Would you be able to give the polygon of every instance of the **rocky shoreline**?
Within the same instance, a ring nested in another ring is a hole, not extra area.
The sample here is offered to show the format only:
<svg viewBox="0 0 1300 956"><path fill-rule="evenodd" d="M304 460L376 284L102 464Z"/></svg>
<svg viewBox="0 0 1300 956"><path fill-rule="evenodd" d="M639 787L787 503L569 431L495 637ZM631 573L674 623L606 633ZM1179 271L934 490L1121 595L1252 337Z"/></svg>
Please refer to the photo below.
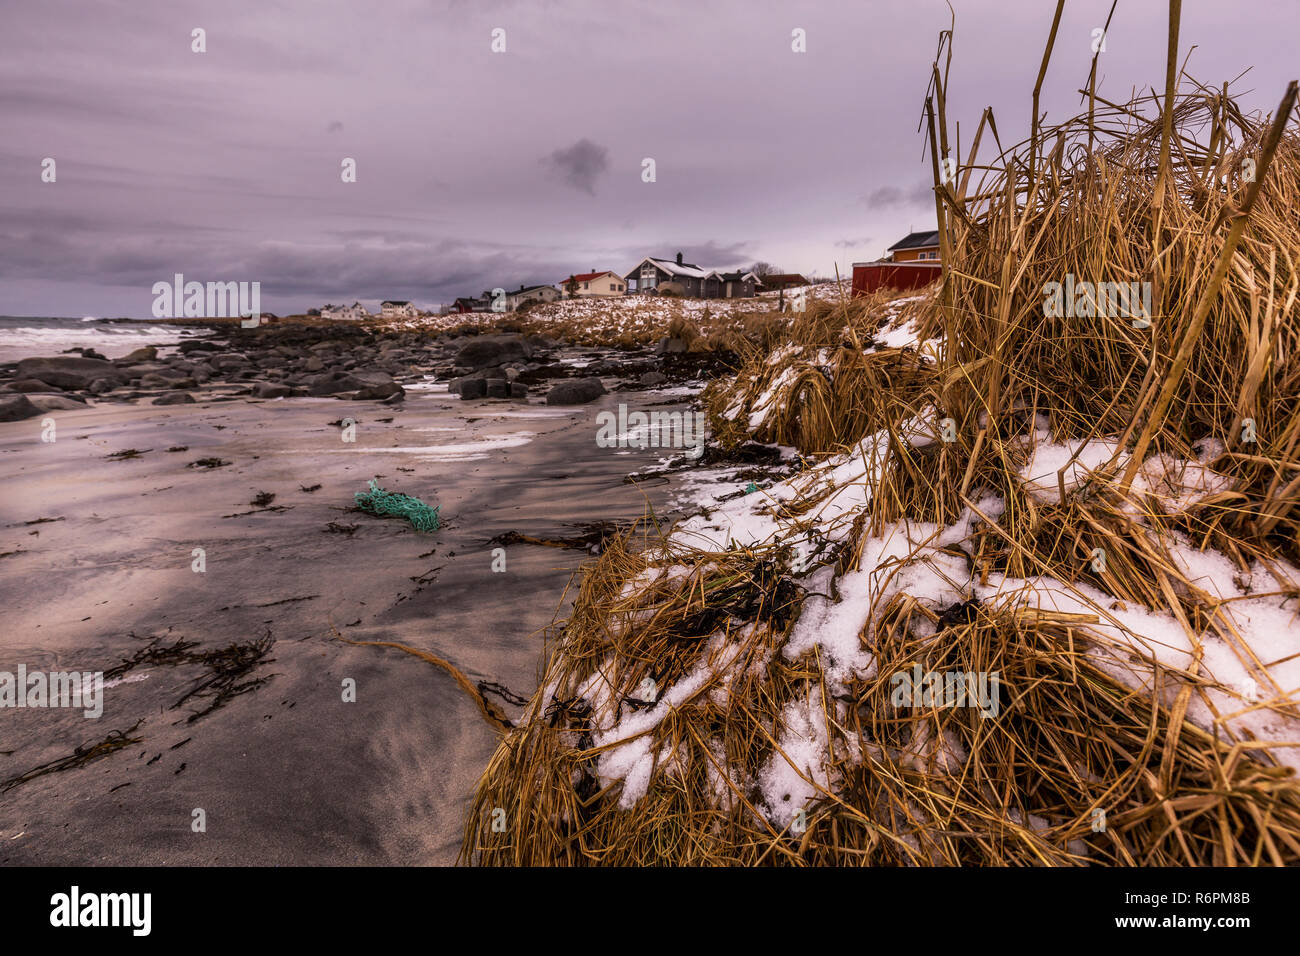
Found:
<svg viewBox="0 0 1300 956"><path fill-rule="evenodd" d="M503 330L430 336L427 332L338 326L282 324L253 329L214 326L209 334L186 339L174 347L145 347L113 360L89 348L75 348L56 356L34 357L0 365L0 421L16 421L52 411L76 409L100 402L170 405L252 398L331 397L346 401L381 401L392 406L403 401L409 387L443 383L463 399L525 399L542 393L548 405L587 404L607 391L600 377L617 377L616 389L652 388L691 380L710 367L727 363L727 356L687 352L682 341L664 337L654 349L574 349L547 337Z"/></svg>

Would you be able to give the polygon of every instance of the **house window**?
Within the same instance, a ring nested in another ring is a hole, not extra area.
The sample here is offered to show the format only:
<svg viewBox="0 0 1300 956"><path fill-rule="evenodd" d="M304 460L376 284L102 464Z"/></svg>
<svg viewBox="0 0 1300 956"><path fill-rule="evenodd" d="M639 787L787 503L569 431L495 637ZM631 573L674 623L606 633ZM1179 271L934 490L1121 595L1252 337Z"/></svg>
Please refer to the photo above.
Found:
<svg viewBox="0 0 1300 956"><path fill-rule="evenodd" d="M642 265L640 272L639 289L644 291L655 288L657 283L657 268L648 262Z"/></svg>
<svg viewBox="0 0 1300 956"><path fill-rule="evenodd" d="M583 286L584 290L588 289L589 287L589 283L584 281Z"/></svg>

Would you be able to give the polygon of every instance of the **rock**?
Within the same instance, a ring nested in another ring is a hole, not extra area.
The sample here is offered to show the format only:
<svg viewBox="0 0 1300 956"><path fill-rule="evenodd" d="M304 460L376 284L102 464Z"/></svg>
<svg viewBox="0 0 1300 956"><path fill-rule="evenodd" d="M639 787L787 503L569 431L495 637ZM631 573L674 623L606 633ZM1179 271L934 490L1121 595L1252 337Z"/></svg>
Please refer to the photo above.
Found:
<svg viewBox="0 0 1300 956"><path fill-rule="evenodd" d="M531 357L531 350L520 335L484 335L473 338L459 349L455 357L456 365L477 369L499 366L509 362L520 361Z"/></svg>
<svg viewBox="0 0 1300 956"><path fill-rule="evenodd" d="M253 394L257 397L271 399L291 396L293 390L287 385L262 382L255 385Z"/></svg>
<svg viewBox="0 0 1300 956"><path fill-rule="evenodd" d="M403 388L388 373L380 371L353 372L351 377L360 383L358 394L358 400L382 400L399 393L404 393Z"/></svg>
<svg viewBox="0 0 1300 956"><path fill-rule="evenodd" d="M584 378L560 382L553 386L547 394L545 402L549 405L571 405L584 404L593 400L607 392L599 378Z"/></svg>
<svg viewBox="0 0 1300 956"><path fill-rule="evenodd" d="M208 340L187 339L181 342L178 347L180 352L187 355L196 352L218 352L222 351L222 345L214 341Z"/></svg>
<svg viewBox="0 0 1300 956"><path fill-rule="evenodd" d="M641 375L639 379L640 384L646 386L654 386L662 384L667 381L667 377L662 373L655 371L650 371Z"/></svg>
<svg viewBox="0 0 1300 956"><path fill-rule="evenodd" d="M507 374L499 369L485 369L451 380L448 389L450 393L460 393L462 383L469 380L484 380L489 381L494 380L507 381Z"/></svg>
<svg viewBox="0 0 1300 956"><path fill-rule="evenodd" d="M510 394L509 383L503 380L495 379L486 380L486 393L488 398L508 398Z"/></svg>
<svg viewBox="0 0 1300 956"><path fill-rule="evenodd" d="M314 355L307 359L303 366L305 371L318 372L324 368L324 362L317 356Z"/></svg>
<svg viewBox="0 0 1300 956"><path fill-rule="evenodd" d="M32 405L41 411L74 410L86 409L87 405L84 401L79 401L72 397L62 395L46 394L33 394L28 397Z"/></svg>
<svg viewBox="0 0 1300 956"><path fill-rule="evenodd" d="M41 409L34 404L25 394L14 394L14 395L0 397L0 422L15 421L26 419L40 413Z"/></svg>
<svg viewBox="0 0 1300 956"><path fill-rule="evenodd" d="M398 404L403 401L405 397L405 393L404 389L398 388L400 390L381 400L381 404L392 405Z"/></svg>
<svg viewBox="0 0 1300 956"><path fill-rule="evenodd" d="M151 404L156 405L166 405L193 404L196 400L189 394L185 392L173 392L155 398Z"/></svg>
<svg viewBox="0 0 1300 956"><path fill-rule="evenodd" d="M107 361L82 357L61 356L46 358L29 358L18 362L16 379L37 379L59 388L72 389L86 388L95 380L101 378L121 378L116 366Z"/></svg>
<svg viewBox="0 0 1300 956"><path fill-rule="evenodd" d="M116 360L118 362L126 364L131 364L155 360L157 357L157 347L148 346L139 348Z"/></svg>
<svg viewBox="0 0 1300 956"><path fill-rule="evenodd" d="M356 389L358 385L355 379L345 373L335 371L322 373L309 379L307 384L308 394L312 396L325 396Z"/></svg>
<svg viewBox="0 0 1300 956"><path fill-rule="evenodd" d="M509 397L516 399L526 399L529 393L529 389L527 385L515 382L509 383Z"/></svg>
<svg viewBox="0 0 1300 956"><path fill-rule="evenodd" d="M81 350L82 357L103 361L108 361L107 357L92 348L86 348Z"/></svg>
<svg viewBox="0 0 1300 956"><path fill-rule="evenodd" d="M117 387L117 383L112 380L102 378L94 380L88 388L88 391L93 395L100 395L108 393Z"/></svg>
<svg viewBox="0 0 1300 956"><path fill-rule="evenodd" d="M487 384L486 380L479 378L466 378L460 380L460 384L459 393L462 400L476 399L486 397L487 391Z"/></svg>
<svg viewBox="0 0 1300 956"><path fill-rule="evenodd" d="M47 392L53 387L42 381L35 379L18 379L5 386L6 390L23 393L38 392Z"/></svg>
<svg viewBox="0 0 1300 956"><path fill-rule="evenodd" d="M687 351L687 343L683 340L679 338L672 338L664 337L659 340L655 350L657 355L684 353Z"/></svg>
<svg viewBox="0 0 1300 956"><path fill-rule="evenodd" d="M177 377L159 373L150 373L141 377L139 384L141 388L165 388L180 389L196 387L197 383L192 377L184 376Z"/></svg>
<svg viewBox="0 0 1300 956"><path fill-rule="evenodd" d="M209 363L214 370L219 371L227 371L237 369L241 369L249 364L247 357L238 353L215 355Z"/></svg>
<svg viewBox="0 0 1300 956"><path fill-rule="evenodd" d="M147 374L156 373L162 373L169 370L169 366L159 363L147 363L127 366L119 366L118 371L119 375L127 379L137 379Z"/></svg>

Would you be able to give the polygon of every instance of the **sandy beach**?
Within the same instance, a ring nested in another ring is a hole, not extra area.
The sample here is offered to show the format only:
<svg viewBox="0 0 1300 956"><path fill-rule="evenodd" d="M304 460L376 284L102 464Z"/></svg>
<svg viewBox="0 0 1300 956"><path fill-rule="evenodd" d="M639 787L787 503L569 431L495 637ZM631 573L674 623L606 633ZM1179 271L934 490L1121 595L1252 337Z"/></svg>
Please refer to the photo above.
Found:
<svg viewBox="0 0 1300 956"><path fill-rule="evenodd" d="M526 698L536 690L544 629L566 601L565 587L584 552L519 543L506 546L506 571L493 571L492 539L512 531L539 537L565 537L587 522L631 520L663 507L671 481L624 482L626 474L660 459L661 451L597 448L595 415L628 399L616 392L576 408L547 407L537 400L464 402L436 387L412 388L402 404L300 397L263 401L207 401L170 407L107 404L54 412L56 441L41 442L42 417L1 424L0 601L7 611L0 658L36 668L109 672L99 720L66 709L10 710L0 748L0 781L30 774L0 795L0 864L446 864L461 845L466 801L500 737L448 673L400 650L347 644L339 639L400 642L447 659L472 681L490 681ZM440 507L441 530L420 535L404 520L375 518L353 510L353 496L372 480ZM639 393L639 403L681 409L679 390ZM340 420L355 419L355 442L345 442ZM356 702L343 702L345 679L355 680ZM493 700L513 717L520 708L498 697ZM215 468L193 465L205 458L228 462ZM205 571L194 571L196 549L202 549ZM207 830L194 832L200 808Z"/></svg>

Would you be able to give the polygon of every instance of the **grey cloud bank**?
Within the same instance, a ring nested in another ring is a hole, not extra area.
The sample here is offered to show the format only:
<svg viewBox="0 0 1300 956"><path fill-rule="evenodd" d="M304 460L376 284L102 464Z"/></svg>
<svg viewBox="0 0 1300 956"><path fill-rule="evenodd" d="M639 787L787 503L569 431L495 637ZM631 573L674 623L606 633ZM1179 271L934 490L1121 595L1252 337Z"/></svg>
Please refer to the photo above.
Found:
<svg viewBox="0 0 1300 956"><path fill-rule="evenodd" d="M261 281L264 308L284 313L343 298L404 298L429 306L497 285L556 281L577 269L630 268L641 255L684 252L689 260L727 268L761 259L824 275L878 254L910 228L932 228L933 208L917 122L938 31L949 24L944 2L468 3L398 2L374 5L141 3L113 5L51 1L6 10L0 73L0 314L149 315L152 284L176 274ZM964 149L984 106L994 106L1004 144L1022 137L1051 3L959 1L948 119L962 123ZM1241 7L1186 3L1181 31L1190 75L1214 85L1254 67L1235 87L1249 108L1271 109L1296 62L1289 47L1300 23L1297 4L1277 0ZM1101 63L1101 89L1116 97L1163 80L1164 3L1119 7ZM1099 2L1068 4L1042 99L1050 119L1075 112L1091 55L1091 34L1110 6ZM791 29L806 30L807 53L791 52ZM340 181L343 158L356 159L357 182ZM490 52L495 28L507 31L507 53ZM191 52L191 30L206 30L206 53ZM656 159L657 182L640 179L645 156ZM58 163L55 183L40 181L45 157Z"/></svg>

